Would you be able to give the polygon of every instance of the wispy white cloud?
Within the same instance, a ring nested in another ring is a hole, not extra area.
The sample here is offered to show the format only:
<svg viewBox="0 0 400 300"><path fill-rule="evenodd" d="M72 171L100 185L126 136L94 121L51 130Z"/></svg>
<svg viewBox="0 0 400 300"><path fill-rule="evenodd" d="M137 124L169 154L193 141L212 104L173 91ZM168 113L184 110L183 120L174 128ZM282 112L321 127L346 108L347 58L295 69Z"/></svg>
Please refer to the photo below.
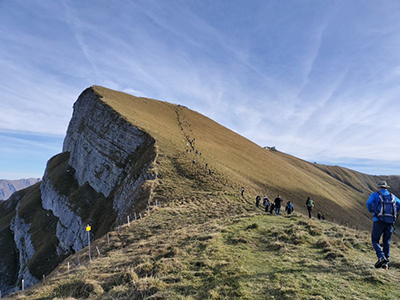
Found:
<svg viewBox="0 0 400 300"><path fill-rule="evenodd" d="M375 142L384 139L395 140L399 138L399 122L395 122L400 108L397 100L400 94L397 82L400 78L400 37L397 29L400 24L397 4L388 0L378 8L368 3L360 9L356 4L337 2L328 4L317 1L309 3L273 1L245 4L235 0L229 3L188 1L142 1L113 3L100 1L45 1L35 4L19 0L2 6L0 13L0 63L1 71L0 101L3 109L0 113L0 130L14 130L64 135L72 110L72 104L83 89L93 84L99 84L141 96L151 97L185 105L206 115L262 145L275 145L279 149L309 160L335 161L340 158L362 158L365 163L380 161L399 161L398 146Z"/></svg>

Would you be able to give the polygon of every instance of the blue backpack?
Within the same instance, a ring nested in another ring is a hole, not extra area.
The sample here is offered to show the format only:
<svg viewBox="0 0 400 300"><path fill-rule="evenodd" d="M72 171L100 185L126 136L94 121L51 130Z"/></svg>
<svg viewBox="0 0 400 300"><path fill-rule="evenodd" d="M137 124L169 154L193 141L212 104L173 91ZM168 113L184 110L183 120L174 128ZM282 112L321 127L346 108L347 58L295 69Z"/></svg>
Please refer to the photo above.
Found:
<svg viewBox="0 0 400 300"><path fill-rule="evenodd" d="M393 223L396 221L397 211L397 205L395 197L393 194L384 195L379 192L378 193L379 199L378 203L375 208L374 213L377 218L382 221L386 223Z"/></svg>

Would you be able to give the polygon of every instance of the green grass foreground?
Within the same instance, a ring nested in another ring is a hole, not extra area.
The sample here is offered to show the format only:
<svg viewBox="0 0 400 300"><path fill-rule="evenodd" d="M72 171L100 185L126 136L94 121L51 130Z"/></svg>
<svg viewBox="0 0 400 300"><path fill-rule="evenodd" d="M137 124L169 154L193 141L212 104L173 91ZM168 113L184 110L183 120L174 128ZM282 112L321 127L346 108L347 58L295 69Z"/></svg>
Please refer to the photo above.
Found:
<svg viewBox="0 0 400 300"><path fill-rule="evenodd" d="M96 243L102 253L90 263L86 260L87 249L68 259L58 268L46 282L27 292L14 295L14 299L333 299L400 299L398 286L400 278L400 250L396 242L392 247L392 261L389 271L374 268L375 255L371 248L368 233L354 230L331 223L308 219L300 215L284 216L261 215L256 213L188 225L184 220L189 218L187 209L154 208L147 217L121 229L120 234L112 231L110 245L104 237ZM68 274L66 267L67 262L73 267ZM79 255L81 267L76 266Z"/></svg>

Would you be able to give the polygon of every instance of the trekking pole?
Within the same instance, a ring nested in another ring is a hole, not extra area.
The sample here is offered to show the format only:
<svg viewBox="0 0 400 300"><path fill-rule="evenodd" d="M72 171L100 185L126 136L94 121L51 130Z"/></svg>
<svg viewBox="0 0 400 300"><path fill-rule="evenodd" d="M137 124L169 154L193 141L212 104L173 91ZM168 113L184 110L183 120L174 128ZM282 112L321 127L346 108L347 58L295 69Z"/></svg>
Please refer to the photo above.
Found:
<svg viewBox="0 0 400 300"><path fill-rule="evenodd" d="M398 218L399 216L399 214L397 214L397 218L396 216L394 223L393 224L393 232L395 232L396 228L395 226Z"/></svg>

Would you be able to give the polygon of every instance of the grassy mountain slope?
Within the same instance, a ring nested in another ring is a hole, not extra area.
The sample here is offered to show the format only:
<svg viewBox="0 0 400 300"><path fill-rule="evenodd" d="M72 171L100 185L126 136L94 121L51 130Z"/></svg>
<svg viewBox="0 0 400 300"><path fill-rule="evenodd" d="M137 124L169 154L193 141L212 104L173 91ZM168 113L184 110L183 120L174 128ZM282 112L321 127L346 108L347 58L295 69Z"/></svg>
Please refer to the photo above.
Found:
<svg viewBox="0 0 400 300"><path fill-rule="evenodd" d="M209 220L201 224L187 222L188 217L184 210L167 208L155 208L143 219L121 229L119 235L117 231L112 232L109 245L106 238L100 239L94 244L102 251L88 264L86 250L69 258L45 282L26 292L13 295L15 299L240 299L399 299L400 292L397 287L400 279L399 262L392 262L391 270L374 269L375 256L370 246L368 233L357 231L328 222L320 222L309 220L302 216L283 217L248 213L244 216L235 216ZM392 247L392 257L400 258L400 246L395 243ZM71 272L66 271L68 261L72 267ZM77 265L79 255L81 266Z"/></svg>
<svg viewBox="0 0 400 300"><path fill-rule="evenodd" d="M215 171L215 175L224 188L236 195L242 185L246 187L247 200L252 201L256 194L266 194L272 200L279 194L283 196L284 200L293 200L297 211L306 212L305 199L309 195L315 199L316 209L326 214L328 219L361 227L367 230L370 226L370 217L365 211L365 201L369 193L374 190L375 184L379 178L354 172L347 180L337 180L341 173L345 169L316 165L277 151L268 151L202 115L187 108L149 99L135 97L100 87L93 87L96 92L103 96L102 100L111 106L129 121L147 132L157 140L158 148L160 153L159 164L160 173L171 172L172 178L184 171L177 168L188 167L190 172L200 176L206 164ZM196 181L191 189L186 189L189 194L196 191L204 191L207 185L199 185ZM201 155L195 155L190 146L187 140L194 140L194 148L199 151ZM176 180L170 184L179 190L180 182ZM194 158L197 163L189 167ZM187 180L189 176L182 176L183 180ZM357 221L353 216L357 214ZM330 174L326 171L331 168ZM161 197L166 196L162 192Z"/></svg>
<svg viewBox="0 0 400 300"><path fill-rule="evenodd" d="M365 201L379 178L339 168L313 164L277 151L268 151L205 117L184 107L149 99L136 97L96 86L94 90L104 103L108 104L130 122L150 134L156 141L157 158L154 167L157 174L149 204L161 203L163 207L153 207L144 213L144 218L111 233L110 244L104 235L93 244L101 251L90 264L87 260L87 248L68 258L44 282L26 292L13 295L15 299L257 299L395 299L400 297L396 287L400 277L399 265L400 249L394 245L392 268L386 272L372 268L375 256L369 244L368 230L371 224L370 216L366 213ZM272 200L279 194L294 202L296 212L305 213L305 199L309 194L316 202L315 212L320 210L331 220L362 229L357 231L332 223L309 220L299 214L291 217L270 216L255 208L254 199L257 194L266 195ZM246 186L245 198L240 196L240 186ZM67 272L67 262L73 267L71 272ZM212 176L206 171L211 168Z"/></svg>

